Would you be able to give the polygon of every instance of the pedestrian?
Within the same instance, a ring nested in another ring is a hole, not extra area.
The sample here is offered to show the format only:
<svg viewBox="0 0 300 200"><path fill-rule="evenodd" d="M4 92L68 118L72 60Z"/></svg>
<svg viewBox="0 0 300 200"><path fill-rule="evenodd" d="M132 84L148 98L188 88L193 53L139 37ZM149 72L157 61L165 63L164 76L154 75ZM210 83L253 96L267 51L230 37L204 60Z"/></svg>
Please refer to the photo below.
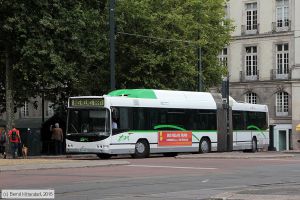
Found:
<svg viewBox="0 0 300 200"><path fill-rule="evenodd" d="M3 158L5 159L6 157L6 152L5 148L6 142L7 141L6 138L6 133L4 128L1 128L0 131L0 153L1 153Z"/></svg>
<svg viewBox="0 0 300 200"><path fill-rule="evenodd" d="M112 129L118 129L118 127L117 120L114 118L113 117L112 124Z"/></svg>
<svg viewBox="0 0 300 200"><path fill-rule="evenodd" d="M23 145L27 147L28 148L29 148L30 138L32 133L30 128L28 128L26 132L25 136L24 140L25 138L25 142L23 139Z"/></svg>
<svg viewBox="0 0 300 200"><path fill-rule="evenodd" d="M18 150L20 142L21 144L21 139L19 130L17 129L16 129L15 125L13 125L11 130L10 130L8 134L11 150L12 158L16 158L16 155L18 155Z"/></svg>
<svg viewBox="0 0 300 200"><path fill-rule="evenodd" d="M52 134L51 139L53 140L54 146L54 154L56 155L60 155L62 152L63 134L63 131L62 130L59 126L59 123L55 123L54 128L52 128Z"/></svg>

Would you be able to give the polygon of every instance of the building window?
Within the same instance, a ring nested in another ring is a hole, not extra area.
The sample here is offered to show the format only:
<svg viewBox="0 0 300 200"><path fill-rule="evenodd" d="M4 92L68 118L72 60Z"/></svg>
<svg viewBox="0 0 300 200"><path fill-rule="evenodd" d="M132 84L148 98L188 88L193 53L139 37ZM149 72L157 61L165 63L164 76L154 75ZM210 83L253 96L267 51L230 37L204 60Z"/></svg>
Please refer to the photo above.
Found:
<svg viewBox="0 0 300 200"><path fill-rule="evenodd" d="M224 17L226 20L229 19L229 14L228 5L225 5L224 8L225 16Z"/></svg>
<svg viewBox="0 0 300 200"><path fill-rule="evenodd" d="M257 94L252 92L248 93L247 93L245 97L245 101L248 103L253 104L257 104Z"/></svg>
<svg viewBox="0 0 300 200"><path fill-rule="evenodd" d="M229 14L228 7L226 4L224 7L224 20L222 20L221 25L224 26L225 25L225 21L229 19Z"/></svg>
<svg viewBox="0 0 300 200"><path fill-rule="evenodd" d="M26 102L25 100L24 105L21 109L22 115L24 117L28 117L29 115L28 102Z"/></svg>
<svg viewBox="0 0 300 200"><path fill-rule="evenodd" d="M286 44L278 44L276 47L276 74L277 78L287 78L287 76L289 73L289 46L286 42Z"/></svg>
<svg viewBox="0 0 300 200"><path fill-rule="evenodd" d="M276 116L288 116L288 112L289 108L287 107L289 107L288 102L289 99L288 94L287 92L278 92L276 95Z"/></svg>
<svg viewBox="0 0 300 200"><path fill-rule="evenodd" d="M223 48L223 49L220 53L218 57L219 61L222 66L227 67L228 65L228 60L227 62L228 58L228 53L227 48Z"/></svg>
<svg viewBox="0 0 300 200"><path fill-rule="evenodd" d="M277 17L276 23L277 27L288 27L289 25L289 0L276 0L276 19Z"/></svg>
<svg viewBox="0 0 300 200"><path fill-rule="evenodd" d="M250 47L246 47L246 55L245 59L246 63L246 76L257 76L257 48L256 46L252 46Z"/></svg>
<svg viewBox="0 0 300 200"><path fill-rule="evenodd" d="M246 6L246 30L249 31L253 30L257 30L258 25L257 20L257 3L247 3Z"/></svg>

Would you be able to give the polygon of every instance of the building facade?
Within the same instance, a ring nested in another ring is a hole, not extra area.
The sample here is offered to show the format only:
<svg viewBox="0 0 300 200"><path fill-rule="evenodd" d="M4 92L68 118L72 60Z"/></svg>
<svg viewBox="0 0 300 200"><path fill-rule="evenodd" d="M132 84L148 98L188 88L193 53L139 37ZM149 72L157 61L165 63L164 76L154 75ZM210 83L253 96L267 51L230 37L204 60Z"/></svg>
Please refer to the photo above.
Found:
<svg viewBox="0 0 300 200"><path fill-rule="evenodd" d="M245 101L251 103L267 104L269 108L270 119L270 124L275 125L274 130L274 145L278 151L294 149L300 149L300 132L297 132L296 127L300 122L300 0L230 0L226 6L227 17L231 19L235 27L230 45L223 50L220 56L220 60L228 66L230 81L230 95L238 101Z"/></svg>
<svg viewBox="0 0 300 200"><path fill-rule="evenodd" d="M42 104L42 99L39 97L35 98L32 98L25 102L24 101L24 106L20 107L22 108L17 108L17 109L14 115L15 123L16 127L25 129L29 128L40 129L42 124L43 113ZM46 120L54 115L54 108L53 103L47 100L45 100L44 105L44 120ZM0 126L6 127L6 114L5 112L0 114Z"/></svg>
<svg viewBox="0 0 300 200"><path fill-rule="evenodd" d="M20 130L22 143L29 148L29 155L39 155L42 153L49 153L50 151L42 150L46 148L48 144L46 140L50 140L42 136L49 132L43 134L42 130L43 122L43 118L42 99L39 97L36 98L31 98L25 102L23 107L17 109L14 115L14 122L16 127ZM45 99L44 104L44 121L45 121L54 116L54 110L53 103ZM6 113L0 113L0 128L6 128ZM30 131L27 129L30 128ZM48 147L49 150L49 144Z"/></svg>

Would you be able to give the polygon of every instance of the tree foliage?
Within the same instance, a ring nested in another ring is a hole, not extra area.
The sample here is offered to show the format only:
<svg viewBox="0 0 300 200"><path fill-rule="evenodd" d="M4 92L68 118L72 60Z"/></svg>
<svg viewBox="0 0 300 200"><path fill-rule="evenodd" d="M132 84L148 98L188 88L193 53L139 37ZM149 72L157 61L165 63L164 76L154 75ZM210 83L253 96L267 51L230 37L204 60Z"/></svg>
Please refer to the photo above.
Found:
<svg viewBox="0 0 300 200"><path fill-rule="evenodd" d="M86 90L94 88L92 87L86 87L87 83L92 84L98 79L92 81L88 75L97 72L101 76L103 65L99 64L107 61L107 35L106 31L105 6L100 4L98 0L83 1L63 0L27 0L13 1L1 1L0 11L1 15L1 28L0 37L6 39L1 41L2 52L8 52L10 56L10 61L13 72L14 89L16 102L22 102L29 97L40 95L44 90L47 98L55 102L64 99L71 94L90 93Z"/></svg>
<svg viewBox="0 0 300 200"><path fill-rule="evenodd" d="M197 55L197 49L201 46L203 53L203 64L204 68L201 76L206 88L211 86L218 82L226 70L220 66L217 60L217 56L220 51L229 41L231 27L228 21L224 20L224 0L212 0L177 0L179 1L167 0L162 1L156 0L127 0L125 1L117 1L117 73L118 86L121 88L134 88L141 87L162 89L163 88L187 90L196 90L198 82Z"/></svg>
<svg viewBox="0 0 300 200"><path fill-rule="evenodd" d="M69 95L100 95L109 91L109 65L108 0L17 0L0 0L0 32L1 72L4 72L5 59L2 52L8 52L10 64L13 74L15 105L21 105L27 98L41 95L42 90L46 92L46 98L56 102L64 102ZM203 51L203 82L207 88L219 82L221 76L226 70L219 65L216 57L220 50L228 43L231 27L230 23L224 19L224 0L121 0L116 0L116 17L117 21L116 40L116 60L117 88L146 88L192 90L196 90L198 73L197 64L197 48L201 47ZM4 73L0 73L1 104L4 96Z"/></svg>

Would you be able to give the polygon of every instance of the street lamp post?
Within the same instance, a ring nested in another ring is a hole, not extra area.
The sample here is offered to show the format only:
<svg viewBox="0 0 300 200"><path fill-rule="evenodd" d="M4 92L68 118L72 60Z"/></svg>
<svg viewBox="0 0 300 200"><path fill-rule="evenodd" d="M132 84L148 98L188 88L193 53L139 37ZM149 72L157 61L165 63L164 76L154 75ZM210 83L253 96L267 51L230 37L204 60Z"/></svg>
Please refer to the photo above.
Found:
<svg viewBox="0 0 300 200"><path fill-rule="evenodd" d="M232 112L230 103L229 92L229 75L226 76L228 77L223 77L222 86L222 91L223 105L226 111L225 110L226 116L225 115L226 130L226 150L228 151L232 151L233 147L233 143L232 126Z"/></svg>
<svg viewBox="0 0 300 200"><path fill-rule="evenodd" d="M115 77L115 0L110 0L109 9L109 15L110 33L110 84L111 90L114 90L116 88Z"/></svg>

